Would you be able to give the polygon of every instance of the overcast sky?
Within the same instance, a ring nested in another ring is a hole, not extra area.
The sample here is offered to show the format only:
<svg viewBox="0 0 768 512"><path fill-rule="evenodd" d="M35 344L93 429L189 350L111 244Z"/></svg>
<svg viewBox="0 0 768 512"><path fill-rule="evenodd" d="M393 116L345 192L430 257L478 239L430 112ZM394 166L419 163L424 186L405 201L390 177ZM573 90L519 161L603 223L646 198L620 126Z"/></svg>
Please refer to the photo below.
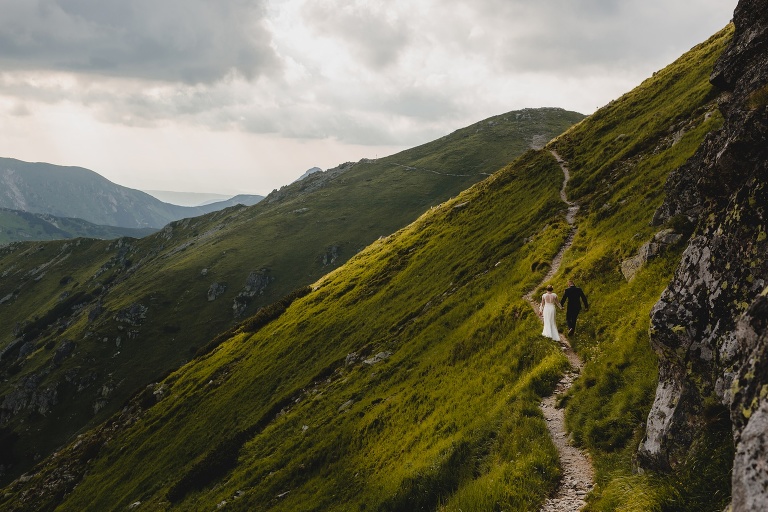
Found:
<svg viewBox="0 0 768 512"><path fill-rule="evenodd" d="M620 95L729 23L737 0L387 0L0 0L0 156L89 168L117 183L137 189L264 194L292 181L313 165L326 169L343 162L384 155L434 139L489 116L527 107L556 106L588 114Z"/></svg>

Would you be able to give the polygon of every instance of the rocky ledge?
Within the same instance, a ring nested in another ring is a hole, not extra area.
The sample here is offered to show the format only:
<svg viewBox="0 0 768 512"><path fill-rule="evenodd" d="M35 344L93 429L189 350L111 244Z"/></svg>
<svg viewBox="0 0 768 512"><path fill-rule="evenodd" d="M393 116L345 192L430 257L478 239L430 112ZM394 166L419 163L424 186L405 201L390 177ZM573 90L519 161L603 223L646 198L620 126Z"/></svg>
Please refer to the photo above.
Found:
<svg viewBox="0 0 768 512"><path fill-rule="evenodd" d="M768 502L768 392L768 194L768 0L740 0L734 14L735 35L732 43L716 64L710 80L720 91L719 106L725 121L722 129L708 136L693 158L669 177L666 200L653 219L657 224L683 214L697 226L673 279L651 313L651 342L659 357L660 373L656 397L647 421L646 435L637 454L641 467L663 470L673 469L687 458L706 422L706 410L714 403L729 408L736 451L732 475L732 510L757 510Z"/></svg>

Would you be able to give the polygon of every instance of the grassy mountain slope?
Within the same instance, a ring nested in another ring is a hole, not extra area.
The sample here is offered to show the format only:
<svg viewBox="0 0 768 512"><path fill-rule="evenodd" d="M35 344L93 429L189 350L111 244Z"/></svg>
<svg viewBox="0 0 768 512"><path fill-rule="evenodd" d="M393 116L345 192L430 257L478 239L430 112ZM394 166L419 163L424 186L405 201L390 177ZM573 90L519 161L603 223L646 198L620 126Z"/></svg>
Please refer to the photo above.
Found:
<svg viewBox="0 0 768 512"><path fill-rule="evenodd" d="M524 171L509 170L438 208L408 228L374 244L317 284L310 294L294 302L282 316L251 334L246 328L205 357L195 360L146 395L163 398L108 444L118 450L126 443L136 444L112 471L90 470L96 480L80 483L69 507L122 508L136 501L159 508L169 495L189 509L210 508L240 491L242 509L256 509L268 503L281 510L330 509L342 502L345 509L378 503L387 509L398 510L428 487L438 486L420 498L431 509L461 482L498 458L498 475L513 487L537 466L542 473L517 497L509 497L510 503L528 506L541 500L556 475L556 459L536 412L536 395L551 388L566 361L557 347L536 337L537 323L519 298L538 275L529 273L531 258L554 251L566 232L557 207L559 168L550 156L530 153ZM223 476L206 469L234 467L234 471L216 494L205 492ZM504 199L525 205L529 208L503 208L494 192L501 187ZM498 437L499 431L530 431L528 438ZM534 236L549 224L553 226L531 243L525 244L524 236ZM90 487L110 490L94 498ZM106 465L115 460L104 452Z"/></svg>
<svg viewBox="0 0 768 512"><path fill-rule="evenodd" d="M560 476L556 456L536 403L553 387L567 363L557 345L539 336L540 323L521 296L541 279L567 234L564 204L557 198L563 174L548 151L531 152L453 199L432 209L408 227L375 243L300 294L282 314L266 323L254 317L222 339L224 343L136 395L120 413L5 490L0 503L10 510L40 509L77 510L165 510L412 510L537 510ZM553 282L561 288L566 275L576 278L591 297L591 310L583 315L574 344L588 362L579 384L566 400L576 441L590 449L597 465L599 484L589 505L596 510L722 510L719 486L728 470L716 460L692 461L698 471L667 476L631 474L631 461L652 396L656 367L647 339L648 313L669 278L681 251L681 242L671 244L627 282L620 272L621 264L657 233L648 223L662 199L665 176L693 154L707 132L720 124L707 78L713 62L731 35L725 30L552 143L571 164L574 196L582 205L578 234ZM673 484L710 478L709 488L697 484L683 490ZM686 237L686 225L678 221L669 228Z"/></svg>
<svg viewBox="0 0 768 512"><path fill-rule="evenodd" d="M104 226L96 225L80 219L59 217L0 208L0 245L21 241L33 241L71 239L78 237L112 239L123 237L130 237L139 238L154 233L157 229L122 228L111 226Z"/></svg>
<svg viewBox="0 0 768 512"><path fill-rule="evenodd" d="M159 229L171 221L205 214L220 210L235 203L230 200L197 207L185 207L163 202L144 192L115 184L91 170L79 167L60 166L46 163L32 163L10 158L0 158L0 208L5 208L58 217L83 219L94 224L141 229L154 228ZM240 203L248 205L255 204L262 196L237 196Z"/></svg>
<svg viewBox="0 0 768 512"><path fill-rule="evenodd" d="M256 310L323 276L379 237L387 235L415 220L425 210L451 197L523 152L534 138L554 136L584 116L559 109L538 109L514 112L473 125L433 142L387 158L344 165L285 187L251 208L235 207L206 216L172 223L156 234L140 240L122 239L110 242L81 239L65 242L13 244L0 250L0 469L6 469L5 479L29 468L34 460L47 455L89 423L106 420L136 390L184 363L216 336Z"/></svg>

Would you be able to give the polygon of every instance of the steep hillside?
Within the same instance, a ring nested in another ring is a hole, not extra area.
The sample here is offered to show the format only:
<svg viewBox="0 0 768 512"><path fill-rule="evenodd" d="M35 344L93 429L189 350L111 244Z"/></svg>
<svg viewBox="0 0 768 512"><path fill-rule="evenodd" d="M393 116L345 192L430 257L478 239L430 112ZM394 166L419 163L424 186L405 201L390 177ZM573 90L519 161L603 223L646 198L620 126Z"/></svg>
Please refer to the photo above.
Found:
<svg viewBox="0 0 768 512"><path fill-rule="evenodd" d="M34 461L49 454L85 426L109 418L132 392L189 360L216 336L262 307L322 277L381 236L386 236L416 219L425 210L450 198L522 153L534 138L554 136L584 116L556 108L513 112L487 120L430 143L387 158L343 165L283 188L252 208L235 207L207 216L172 223L156 234L140 240L122 239L112 242L80 239L66 242L14 244L0 250L0 444L0 462L6 480L29 468Z"/></svg>
<svg viewBox="0 0 768 512"><path fill-rule="evenodd" d="M160 228L172 221L213 212L238 203L229 200L198 207L186 207L165 203L143 192L115 184L92 171L78 167L66 167L43 163L31 163L9 158L0 158L0 208L16 210L68 218L79 218L94 224L130 228ZM240 204L251 205L257 203L261 196L246 196L239 199Z"/></svg>
<svg viewBox="0 0 768 512"><path fill-rule="evenodd" d="M8 510L110 510L380 510L537 510L557 485L560 467L537 404L541 396L550 392L568 364L558 345L540 336L540 323L522 296L542 279L570 231L559 195L563 175L555 158L546 151L531 151L457 197L435 207L406 228L377 241L342 266L274 308L253 317L211 343L204 354L134 396L121 413L87 433L6 489L0 501ZM576 442L590 449L596 461L598 484L589 501L593 509L652 510L723 510L722 483L729 470L711 459L673 475L632 476L632 456L643 433L642 421L650 408L657 371L647 332L649 311L673 273L690 230L680 219L659 227L650 226L668 174L692 156L708 132L722 125L708 73L731 36L728 28L551 143L570 162L573 184L570 195L581 204L576 236L552 282L561 290L566 276L576 279L586 290L592 304L572 342L588 363L573 392L565 397ZM653 259L636 259L647 243L654 242ZM674 486L707 478L707 486Z"/></svg>
<svg viewBox="0 0 768 512"><path fill-rule="evenodd" d="M23 241L60 240L80 237L106 239L113 239L121 237L141 238L157 231L156 229L148 228L141 229L135 228L122 228L110 226L99 226L80 219L57 217L45 214L37 214L15 210L0 208L0 246L13 242Z"/></svg>

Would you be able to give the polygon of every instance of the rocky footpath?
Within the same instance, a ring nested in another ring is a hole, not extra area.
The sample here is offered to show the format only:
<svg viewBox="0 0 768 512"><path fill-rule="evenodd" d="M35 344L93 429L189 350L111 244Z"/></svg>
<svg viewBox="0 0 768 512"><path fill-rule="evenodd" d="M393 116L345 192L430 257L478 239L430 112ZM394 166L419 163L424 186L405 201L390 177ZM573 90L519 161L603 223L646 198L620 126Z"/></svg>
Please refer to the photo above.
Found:
<svg viewBox="0 0 768 512"><path fill-rule="evenodd" d="M595 472L591 460L586 452L574 445L565 425L565 409L558 404L560 398L568 391L583 369L584 363L572 347L566 336L560 333L560 345L569 362L570 368L559 381L553 393L541 401L540 408L546 421L548 431L558 454L562 475L556 492L545 501L539 512L570 512L582 509L586 504L586 496L594 488ZM542 288L559 270L564 254L571 246L577 230L576 217L580 205L568 199L566 193L570 172L565 162L556 151L550 150L553 156L559 164L564 174L563 184L560 193L561 200L568 205L566 220L570 227L570 231L563 244L551 263L550 269L539 284L523 297L533 307L534 311L538 311L538 303L533 296L534 291Z"/></svg>
<svg viewBox="0 0 768 512"><path fill-rule="evenodd" d="M651 342L659 357L659 381L654 403L648 418L646 435L638 451L639 466L661 470L673 469L685 461L706 423L707 410L724 406L729 409L736 451L732 476L732 510L758 510L768 502L768 390L768 200L768 0L740 0L734 14L735 35L732 43L716 64L710 80L720 90L719 107L725 120L722 129L708 136L693 158L669 177L666 199L653 220L658 224L685 216L697 226L673 279L651 313Z"/></svg>

